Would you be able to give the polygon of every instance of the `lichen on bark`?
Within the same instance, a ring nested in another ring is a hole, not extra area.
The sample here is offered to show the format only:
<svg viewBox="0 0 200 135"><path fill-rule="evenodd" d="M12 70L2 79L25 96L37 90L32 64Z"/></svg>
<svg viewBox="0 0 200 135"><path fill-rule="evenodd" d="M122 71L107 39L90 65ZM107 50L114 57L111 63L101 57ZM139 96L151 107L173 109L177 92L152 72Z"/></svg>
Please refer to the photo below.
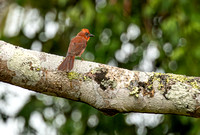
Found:
<svg viewBox="0 0 200 135"><path fill-rule="evenodd" d="M15 77L14 75L12 81L15 85L15 83L19 83L29 85L36 85L41 78L41 74L40 70L41 68L39 59L33 55L26 53L25 52L20 50L21 49L17 49L14 53L12 57L7 61L7 65L8 69L15 72Z"/></svg>

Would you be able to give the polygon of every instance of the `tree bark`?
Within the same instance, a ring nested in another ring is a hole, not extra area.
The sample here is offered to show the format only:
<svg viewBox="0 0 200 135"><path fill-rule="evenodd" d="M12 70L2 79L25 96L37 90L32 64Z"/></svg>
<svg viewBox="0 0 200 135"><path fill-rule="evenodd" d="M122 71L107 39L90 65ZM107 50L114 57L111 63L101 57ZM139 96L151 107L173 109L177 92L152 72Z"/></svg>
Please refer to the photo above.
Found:
<svg viewBox="0 0 200 135"><path fill-rule="evenodd" d="M196 117L200 117L200 77L189 77L182 75L178 75L166 73L142 72L136 71L132 71L97 63L77 60L75 60L75 65L72 71L68 73L57 70L58 65L62 62L63 57L58 56L42 52L38 52L21 48L2 41L0 41L0 81L6 82L15 85L34 91L45 94L65 98L86 103L99 110L109 115L113 115L117 113L134 112L160 113L163 114L175 114Z"/></svg>

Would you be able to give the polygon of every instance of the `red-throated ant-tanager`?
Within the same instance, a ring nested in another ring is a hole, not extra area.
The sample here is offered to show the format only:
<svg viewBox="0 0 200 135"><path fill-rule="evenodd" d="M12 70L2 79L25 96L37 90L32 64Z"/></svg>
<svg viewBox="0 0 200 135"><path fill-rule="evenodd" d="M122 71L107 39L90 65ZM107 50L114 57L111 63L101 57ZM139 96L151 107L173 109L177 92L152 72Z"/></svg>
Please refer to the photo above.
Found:
<svg viewBox="0 0 200 135"><path fill-rule="evenodd" d="M91 34L90 33L88 29L82 29L77 35L77 36L72 39L69 45L68 50L66 57L62 63L58 66L58 70L66 71L67 72L71 71L74 65L74 61L76 55L77 56L81 57L81 56L85 49L87 45L87 41L92 37L95 35Z"/></svg>

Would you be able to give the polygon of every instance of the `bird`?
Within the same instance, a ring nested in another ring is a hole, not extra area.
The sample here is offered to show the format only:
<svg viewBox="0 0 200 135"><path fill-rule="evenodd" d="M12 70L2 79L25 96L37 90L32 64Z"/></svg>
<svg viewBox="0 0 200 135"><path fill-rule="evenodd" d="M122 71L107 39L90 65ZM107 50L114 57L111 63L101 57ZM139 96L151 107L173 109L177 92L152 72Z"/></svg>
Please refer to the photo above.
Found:
<svg viewBox="0 0 200 135"><path fill-rule="evenodd" d="M71 41L69 45L68 50L66 56L66 57L63 61L58 67L58 70L69 72L73 69L75 56L79 56L83 61L83 58L81 56L83 52L84 52L87 45L88 40L89 42L90 37L94 37L94 35L90 33L88 29L85 28L81 30Z"/></svg>

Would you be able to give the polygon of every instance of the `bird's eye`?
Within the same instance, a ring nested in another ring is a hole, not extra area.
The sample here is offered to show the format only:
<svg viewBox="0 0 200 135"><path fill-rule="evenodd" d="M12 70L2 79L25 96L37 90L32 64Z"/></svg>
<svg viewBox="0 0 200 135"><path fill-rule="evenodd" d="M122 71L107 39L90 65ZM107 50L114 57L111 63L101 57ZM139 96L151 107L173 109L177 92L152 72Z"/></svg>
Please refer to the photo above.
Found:
<svg viewBox="0 0 200 135"><path fill-rule="evenodd" d="M85 35L87 36L89 33L86 32Z"/></svg>

